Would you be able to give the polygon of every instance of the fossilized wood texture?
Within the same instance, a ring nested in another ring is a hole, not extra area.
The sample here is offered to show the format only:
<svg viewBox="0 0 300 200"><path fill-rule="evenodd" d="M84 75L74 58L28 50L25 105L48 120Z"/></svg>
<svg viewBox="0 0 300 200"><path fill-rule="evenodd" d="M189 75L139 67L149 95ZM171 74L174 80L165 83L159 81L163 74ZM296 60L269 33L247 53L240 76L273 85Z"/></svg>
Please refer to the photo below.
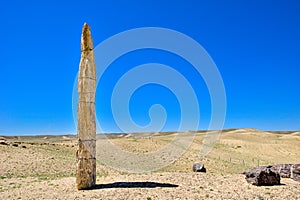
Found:
<svg viewBox="0 0 300 200"><path fill-rule="evenodd" d="M300 164L294 164L296 165L292 165L291 170L291 178L296 181L299 181L300 183Z"/></svg>
<svg viewBox="0 0 300 200"><path fill-rule="evenodd" d="M265 186L280 185L280 177L279 173L272 171L272 166L261 166L253 169L247 170L243 173L246 175L246 178L245 178L247 182L257 186Z"/></svg>
<svg viewBox="0 0 300 200"><path fill-rule="evenodd" d="M96 69L94 57L93 47L93 43L91 35L90 28L87 24L84 24L82 31L81 42L81 57L78 76L78 91L79 95L78 108L78 124L77 128L78 140L77 163L76 181L78 189L86 189L90 188L94 186L96 181L96 133L95 110L95 97L96 75Z"/></svg>
<svg viewBox="0 0 300 200"><path fill-rule="evenodd" d="M280 177L285 178L290 178L291 176L291 169L290 171L292 164L275 164L277 165L273 165L271 168L271 170L277 173L279 173Z"/></svg>

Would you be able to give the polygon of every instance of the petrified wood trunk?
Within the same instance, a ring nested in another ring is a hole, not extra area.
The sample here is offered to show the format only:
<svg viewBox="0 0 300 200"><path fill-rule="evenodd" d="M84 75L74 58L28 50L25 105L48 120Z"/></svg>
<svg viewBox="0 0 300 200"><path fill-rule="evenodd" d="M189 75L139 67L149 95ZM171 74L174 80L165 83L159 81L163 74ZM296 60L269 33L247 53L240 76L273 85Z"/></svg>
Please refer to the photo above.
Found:
<svg viewBox="0 0 300 200"><path fill-rule="evenodd" d="M257 186L265 186L280 185L280 177L279 173L274 172L271 168L273 166L262 166L250 170L246 170L244 173L246 176L246 180L247 182Z"/></svg>
<svg viewBox="0 0 300 200"><path fill-rule="evenodd" d="M243 174L246 174L246 180L248 176L249 178L251 174L256 174L265 169L268 168L275 173L277 173L279 174L281 178L291 178L296 181L299 181L300 183L300 164L275 164L277 165L269 166L261 166L246 170Z"/></svg>
<svg viewBox="0 0 300 200"><path fill-rule="evenodd" d="M291 168L291 178L296 181L299 181L300 183L300 164L294 164L296 165L292 165Z"/></svg>
<svg viewBox="0 0 300 200"><path fill-rule="evenodd" d="M275 164L277 165L273 165L271 169L273 171L279 173L280 177L285 178L290 178L291 176L291 168L292 164Z"/></svg>
<svg viewBox="0 0 300 200"><path fill-rule="evenodd" d="M95 97L96 75L96 69L94 57L93 47L93 43L89 26L85 23L82 30L81 43L81 57L79 70L78 77L78 90L79 94L78 109L78 125L77 129L78 139L77 164L76 181L78 189L85 189L93 187L95 185L96 177L96 133L95 110Z"/></svg>

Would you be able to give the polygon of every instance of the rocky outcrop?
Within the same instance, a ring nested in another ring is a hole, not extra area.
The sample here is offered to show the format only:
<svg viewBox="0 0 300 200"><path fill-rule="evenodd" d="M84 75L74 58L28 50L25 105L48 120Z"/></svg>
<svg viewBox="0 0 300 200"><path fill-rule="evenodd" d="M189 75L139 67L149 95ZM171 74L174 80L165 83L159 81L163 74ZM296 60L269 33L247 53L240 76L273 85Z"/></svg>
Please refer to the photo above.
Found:
<svg viewBox="0 0 300 200"><path fill-rule="evenodd" d="M246 180L247 182L257 186L265 186L280 185L280 177L279 173L272 171L272 166L260 166L262 167L257 167L253 169L249 170L247 170L243 173L246 175Z"/></svg>
<svg viewBox="0 0 300 200"><path fill-rule="evenodd" d="M193 165L193 172L202 172L206 173L206 169L203 164L202 164L197 163Z"/></svg>

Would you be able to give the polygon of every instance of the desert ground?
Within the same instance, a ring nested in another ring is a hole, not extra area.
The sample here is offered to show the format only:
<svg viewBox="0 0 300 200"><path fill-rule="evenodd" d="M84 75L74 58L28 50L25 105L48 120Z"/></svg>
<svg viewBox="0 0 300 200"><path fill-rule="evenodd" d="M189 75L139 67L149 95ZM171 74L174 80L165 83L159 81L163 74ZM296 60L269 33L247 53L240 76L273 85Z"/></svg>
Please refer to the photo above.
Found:
<svg viewBox="0 0 300 200"><path fill-rule="evenodd" d="M198 158L200 146L206 133L202 131L197 132L192 144L184 154L176 161L170 165L153 172L141 173L131 173L118 170L102 164L100 158L97 162L97 186L90 190L77 191L75 182L77 139L75 135L55 136L0 136L0 199L142 199L146 200L165 199L287 199L300 199L300 183L291 179L281 178L282 185L257 187L247 183L242 172L246 169L252 168L259 165L300 163L300 132L270 132L251 129L229 129L223 131L213 150L203 159ZM178 133L163 133L123 134L108 135L109 140L114 144L125 151L146 153L156 151L171 141ZM193 163L204 163L208 173L198 173L192 172Z"/></svg>

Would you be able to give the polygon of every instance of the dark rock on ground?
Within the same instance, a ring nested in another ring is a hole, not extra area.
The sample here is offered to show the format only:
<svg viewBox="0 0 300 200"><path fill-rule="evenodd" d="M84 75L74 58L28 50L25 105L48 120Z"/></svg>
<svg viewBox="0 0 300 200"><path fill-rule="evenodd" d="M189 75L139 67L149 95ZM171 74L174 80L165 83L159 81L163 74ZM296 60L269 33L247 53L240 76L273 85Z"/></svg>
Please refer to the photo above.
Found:
<svg viewBox="0 0 300 200"><path fill-rule="evenodd" d="M4 142L0 142L0 145L8 145L8 143Z"/></svg>
<svg viewBox="0 0 300 200"><path fill-rule="evenodd" d="M12 144L13 147L18 147L18 144Z"/></svg>
<svg viewBox="0 0 300 200"><path fill-rule="evenodd" d="M249 170L247 170L243 173L247 176L246 177L247 182L257 186L265 186L280 185L280 177L279 173L277 173L271 170L272 166L260 166L262 167L257 167L253 169Z"/></svg>
<svg viewBox="0 0 300 200"><path fill-rule="evenodd" d="M206 173L206 169L203 164L201 164L197 163L193 165L193 171L196 172L202 172Z"/></svg>

